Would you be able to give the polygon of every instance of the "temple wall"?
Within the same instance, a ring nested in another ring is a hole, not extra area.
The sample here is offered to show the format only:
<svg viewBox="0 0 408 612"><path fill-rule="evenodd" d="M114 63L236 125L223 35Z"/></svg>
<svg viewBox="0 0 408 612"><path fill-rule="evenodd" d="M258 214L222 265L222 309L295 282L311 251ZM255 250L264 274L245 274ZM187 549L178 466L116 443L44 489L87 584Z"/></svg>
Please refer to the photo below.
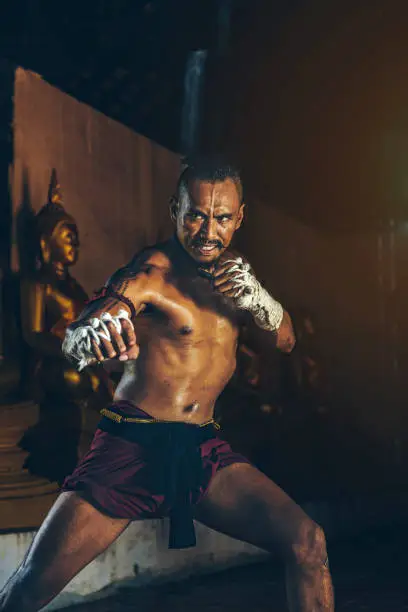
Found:
<svg viewBox="0 0 408 612"><path fill-rule="evenodd" d="M10 177L14 219L13 269L18 270L21 263L19 253L25 248L18 230L18 220L21 215L24 219L39 210L46 200L52 167L56 169L63 193L66 210L76 218L79 227L81 246L80 260L72 272L88 292L101 285L114 270L128 261L138 249L168 235L172 231L167 204L179 172L178 156L67 95L32 73L19 68L16 72L14 99L14 159Z"/></svg>

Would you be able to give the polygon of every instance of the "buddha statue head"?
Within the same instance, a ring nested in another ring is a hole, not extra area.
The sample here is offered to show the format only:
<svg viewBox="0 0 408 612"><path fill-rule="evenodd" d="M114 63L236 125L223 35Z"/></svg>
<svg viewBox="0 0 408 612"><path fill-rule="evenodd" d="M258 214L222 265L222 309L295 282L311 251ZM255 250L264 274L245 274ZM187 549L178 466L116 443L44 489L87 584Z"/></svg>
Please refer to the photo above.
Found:
<svg viewBox="0 0 408 612"><path fill-rule="evenodd" d="M76 263L78 258L79 250L78 227L73 217L67 213L63 205L63 201L60 186L57 180L55 168L52 172L48 195L48 200L36 216L36 222L37 236L39 247L39 254L40 266L51 266L63 269Z"/></svg>

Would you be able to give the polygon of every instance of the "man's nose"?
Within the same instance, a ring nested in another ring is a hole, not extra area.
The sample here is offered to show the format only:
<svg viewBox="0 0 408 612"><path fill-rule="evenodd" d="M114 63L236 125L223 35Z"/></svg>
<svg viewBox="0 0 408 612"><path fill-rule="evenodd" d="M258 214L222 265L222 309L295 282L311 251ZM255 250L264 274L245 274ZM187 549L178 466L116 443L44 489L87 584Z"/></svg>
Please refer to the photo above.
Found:
<svg viewBox="0 0 408 612"><path fill-rule="evenodd" d="M203 233L205 237L208 241L217 240L216 221L217 220L209 218L205 221L203 229Z"/></svg>

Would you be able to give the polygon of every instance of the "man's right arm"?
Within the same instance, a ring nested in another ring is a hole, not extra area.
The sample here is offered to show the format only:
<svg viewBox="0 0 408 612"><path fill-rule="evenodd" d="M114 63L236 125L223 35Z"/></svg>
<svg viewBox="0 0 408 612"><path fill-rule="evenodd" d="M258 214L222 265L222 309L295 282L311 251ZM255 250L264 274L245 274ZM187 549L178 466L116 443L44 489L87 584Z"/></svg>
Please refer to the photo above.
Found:
<svg viewBox="0 0 408 612"><path fill-rule="evenodd" d="M66 357L77 364L79 369L83 369L86 365L107 359L118 358L122 361L137 358L138 349L132 320L142 311L145 305L151 300L151 296L161 291L164 280L163 269L153 264L148 260L142 263L136 260L115 273L98 293L89 302L77 320L68 327L62 349Z"/></svg>

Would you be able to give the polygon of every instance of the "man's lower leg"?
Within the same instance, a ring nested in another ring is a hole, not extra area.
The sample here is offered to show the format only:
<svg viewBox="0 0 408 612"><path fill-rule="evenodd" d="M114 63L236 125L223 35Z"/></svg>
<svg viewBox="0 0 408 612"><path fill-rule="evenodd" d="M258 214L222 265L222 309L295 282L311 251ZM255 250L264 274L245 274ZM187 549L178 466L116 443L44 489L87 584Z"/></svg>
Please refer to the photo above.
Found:
<svg viewBox="0 0 408 612"><path fill-rule="evenodd" d="M288 564L286 571L286 582L289 607L291 612L333 612L334 608L334 594L329 568L323 565L318 569L310 570L306 570L294 564Z"/></svg>
<svg viewBox="0 0 408 612"><path fill-rule="evenodd" d="M29 570L23 564L10 578L6 584L0 592L0 612L36 612L46 605L57 593L57 589L47 589L38 581L36 584Z"/></svg>
<svg viewBox="0 0 408 612"><path fill-rule="evenodd" d="M300 538L293 548L293 553L287 561L286 572L286 582L289 607L291 612L334 612L334 595L328 560L324 532L311 521L303 532L304 536Z"/></svg>

